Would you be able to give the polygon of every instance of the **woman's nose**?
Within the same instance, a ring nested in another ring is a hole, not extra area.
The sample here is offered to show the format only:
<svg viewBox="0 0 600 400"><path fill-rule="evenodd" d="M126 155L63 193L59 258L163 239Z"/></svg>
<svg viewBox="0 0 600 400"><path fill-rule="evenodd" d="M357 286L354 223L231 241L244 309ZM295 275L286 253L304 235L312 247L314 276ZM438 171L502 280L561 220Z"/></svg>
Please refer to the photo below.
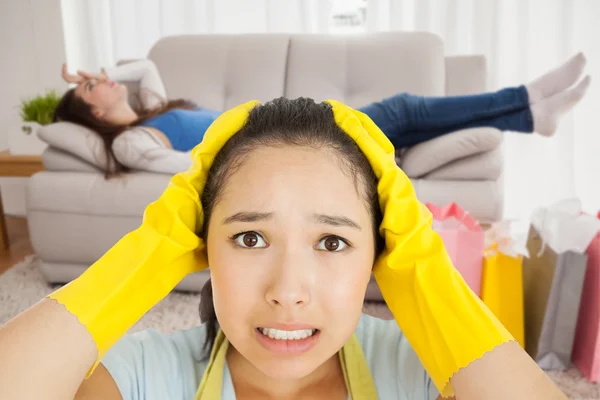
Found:
<svg viewBox="0 0 600 400"><path fill-rule="evenodd" d="M273 269L269 285L266 292L266 299L269 304L276 307L278 306L286 308L300 307L305 306L311 302L311 287L315 279L313 269L306 262L307 258L299 255L288 254L280 257L279 261Z"/></svg>

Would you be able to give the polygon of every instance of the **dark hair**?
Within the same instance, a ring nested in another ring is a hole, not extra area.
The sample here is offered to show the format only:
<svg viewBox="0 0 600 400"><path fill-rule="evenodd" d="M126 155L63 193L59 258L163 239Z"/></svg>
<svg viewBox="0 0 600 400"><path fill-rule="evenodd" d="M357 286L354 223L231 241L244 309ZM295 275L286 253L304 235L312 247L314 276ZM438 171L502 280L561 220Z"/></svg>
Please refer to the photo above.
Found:
<svg viewBox="0 0 600 400"><path fill-rule="evenodd" d="M118 161L113 152L112 145L115 138L128 129L132 127L140 124L152 117L176 108L190 109L196 106L190 101L182 99L170 100L162 100L160 96L156 95L161 101L159 105L150 109L144 109L135 106L134 111L138 114L139 118L130 124L124 125L116 125L96 118L93 113L92 106L75 94L75 88L71 88L65 93L59 102L54 112L53 122L67 121L82 125L95 131L103 141L107 164L108 168L105 174L106 178L128 171L128 168ZM139 100L142 93L137 96ZM138 100L138 104L143 103Z"/></svg>
<svg viewBox="0 0 600 400"><path fill-rule="evenodd" d="M293 146L332 149L336 154L344 172L348 173L353 180L357 190L368 204L372 218L375 249L374 260L383 248L383 241L378 231L382 219L377 190L377 179L368 160L356 144L335 122L332 107L327 103L316 104L312 99L300 98L293 100L279 98L270 102L257 106L250 111L248 119L242 129L231 138L218 153L208 173L206 182L201 196L204 218L201 235L203 239L207 240L210 217L215 204L218 200L228 179L243 163L252 150L265 146L274 147ZM201 290L200 317L201 321L206 324L207 332L204 348L208 356L212 349L217 332L218 324L213 303L211 282L209 278Z"/></svg>

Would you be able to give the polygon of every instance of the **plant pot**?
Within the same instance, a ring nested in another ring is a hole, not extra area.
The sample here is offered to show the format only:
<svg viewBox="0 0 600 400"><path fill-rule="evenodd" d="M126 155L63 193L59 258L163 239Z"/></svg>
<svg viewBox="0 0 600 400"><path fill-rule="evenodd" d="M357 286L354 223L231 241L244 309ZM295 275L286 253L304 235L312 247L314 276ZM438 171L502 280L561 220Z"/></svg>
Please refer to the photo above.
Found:
<svg viewBox="0 0 600 400"><path fill-rule="evenodd" d="M10 131L8 137L9 152L13 155L39 155L44 151L48 144L38 138L37 132L41 125L34 122L22 122L18 128Z"/></svg>

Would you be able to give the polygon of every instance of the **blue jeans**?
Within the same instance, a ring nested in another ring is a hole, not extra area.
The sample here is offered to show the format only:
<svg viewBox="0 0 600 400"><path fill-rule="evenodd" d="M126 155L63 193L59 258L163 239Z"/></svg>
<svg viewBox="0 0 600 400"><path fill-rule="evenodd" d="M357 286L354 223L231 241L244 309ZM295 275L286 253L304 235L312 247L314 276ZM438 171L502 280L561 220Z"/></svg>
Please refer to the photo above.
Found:
<svg viewBox="0 0 600 400"><path fill-rule="evenodd" d="M396 148L411 146L460 129L479 127L493 127L503 131L513 131L529 133L533 131L533 119L531 113L527 90L523 85L515 88L507 88L496 92L473 95L444 97L424 97L401 93L377 102L372 103L359 109L370 117L386 135Z"/></svg>

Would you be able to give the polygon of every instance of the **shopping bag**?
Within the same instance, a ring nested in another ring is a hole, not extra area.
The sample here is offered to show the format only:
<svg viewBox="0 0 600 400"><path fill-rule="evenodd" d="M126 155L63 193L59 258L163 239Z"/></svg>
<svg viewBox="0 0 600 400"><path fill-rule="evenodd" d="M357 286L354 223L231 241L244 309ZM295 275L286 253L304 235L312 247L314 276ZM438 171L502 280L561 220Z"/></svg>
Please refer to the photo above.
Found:
<svg viewBox="0 0 600 400"><path fill-rule="evenodd" d="M455 203L451 203L443 207L439 207L430 203L426 203L427 208L430 210L433 216L433 228L441 237L454 266L459 272L470 288L474 291L477 296L481 296L481 280L485 235L479 223Z"/></svg>
<svg viewBox="0 0 600 400"><path fill-rule="evenodd" d="M600 380L600 233L598 233L588 247L587 252L588 258L577 324L572 356L572 361L580 370L587 379L593 382ZM600 220L600 211L596 217Z"/></svg>
<svg viewBox="0 0 600 400"><path fill-rule="evenodd" d="M600 227L600 222L594 217L582 214L580 200L574 199L559 202L553 205L536 209L532 215L527 244L530 257L523 260L525 320L525 349L541 368L548 370L566 370L570 365L576 326L587 261L586 250Z"/></svg>
<svg viewBox="0 0 600 400"><path fill-rule="evenodd" d="M481 297L483 301L524 349L524 316L523 293L523 258L528 256L526 245L526 235L520 235L516 232L511 232L511 221L501 221L492 225L485 233L485 248L482 281L482 288Z"/></svg>

